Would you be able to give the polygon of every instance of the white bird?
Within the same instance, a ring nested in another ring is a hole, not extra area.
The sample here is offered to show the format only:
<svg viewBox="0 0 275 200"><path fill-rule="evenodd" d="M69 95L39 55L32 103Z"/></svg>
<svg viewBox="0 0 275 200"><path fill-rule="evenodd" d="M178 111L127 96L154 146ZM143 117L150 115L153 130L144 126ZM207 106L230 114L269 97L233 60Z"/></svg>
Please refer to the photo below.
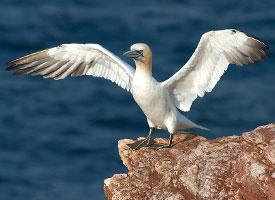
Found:
<svg viewBox="0 0 275 200"><path fill-rule="evenodd" d="M134 44L124 55L133 59L135 63L136 70L109 51L97 44L65 44L52 48L40 51L14 60L7 63L7 70L15 70L14 75L29 74L34 76L40 75L46 78L63 79L68 76L75 76L90 75L103 78L108 79L125 89L131 92L136 102L140 107L146 116L150 130L146 139L133 148L136 149L146 142L149 146L152 131L156 129L164 129L169 131L170 136L168 144L157 145L157 148L170 147L172 143L172 137L175 132L191 128L195 128L206 129L186 118L179 110L186 112L189 111L193 101L198 97L203 97L206 91L210 93L220 78L227 69L229 64L241 65L264 59L267 55L266 51L268 47L260 40L247 34L234 29L228 29L228 30L212 31L203 34L195 51L189 60L180 70L167 80L163 82L158 82L152 75L152 52L148 45L141 43Z"/></svg>

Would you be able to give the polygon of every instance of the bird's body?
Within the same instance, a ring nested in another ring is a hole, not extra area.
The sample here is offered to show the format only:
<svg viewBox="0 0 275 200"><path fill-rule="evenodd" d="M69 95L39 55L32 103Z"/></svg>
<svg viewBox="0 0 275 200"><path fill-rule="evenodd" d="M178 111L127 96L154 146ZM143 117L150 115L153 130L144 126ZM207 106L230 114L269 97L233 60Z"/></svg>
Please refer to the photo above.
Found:
<svg viewBox="0 0 275 200"><path fill-rule="evenodd" d="M174 133L175 131L182 130L190 128L196 128L194 127L201 128L199 126L189 120L180 113L172 101L166 88L159 82L150 74L145 71L141 70L136 70L133 80L132 85L132 93L134 98L136 102L140 107L146 116L148 123L151 128L168 130L170 133Z"/></svg>
<svg viewBox="0 0 275 200"><path fill-rule="evenodd" d="M38 52L17 59L7 63L8 70L14 70L16 75L27 74L40 75L46 78L62 79L68 76L74 76L91 75L108 79L125 89L131 92L136 102L140 107L146 116L150 130L147 141L150 141L151 133L153 129L166 129L170 134L169 144L160 146L162 147L171 146L172 136L176 131L192 128L206 129L194 123L185 117L179 110L187 112L189 111L193 101L198 97L202 97L206 92L210 92L214 87L222 75L227 69L229 64L241 65L255 62L266 57L266 53L267 45L258 39L242 32L232 29L206 32L201 38L197 48L190 59L180 70L167 80L163 82L159 82L152 76L152 53L150 47L143 43L138 43L131 46L131 50L123 54L135 60L136 70L109 51L97 44L67 44Z"/></svg>
<svg viewBox="0 0 275 200"><path fill-rule="evenodd" d="M152 127L164 128L163 120L164 118L164 114L168 112L169 108L165 105L166 103L165 95L159 83L150 75L145 74L137 72L136 72L133 79L132 86L132 92L134 99L136 102L140 107L150 122Z"/></svg>

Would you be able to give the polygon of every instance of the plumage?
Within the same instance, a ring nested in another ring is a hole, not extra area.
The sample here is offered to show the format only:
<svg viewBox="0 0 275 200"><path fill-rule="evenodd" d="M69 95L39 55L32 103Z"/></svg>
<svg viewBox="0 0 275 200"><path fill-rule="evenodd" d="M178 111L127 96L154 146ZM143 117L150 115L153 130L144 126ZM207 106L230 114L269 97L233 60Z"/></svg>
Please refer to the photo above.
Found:
<svg viewBox="0 0 275 200"><path fill-rule="evenodd" d="M98 77L103 77L114 81L113 76L117 75L116 83L120 86L124 83L123 88L127 90L131 90L131 81L134 74L134 71L132 67L98 44L64 44L57 47L44 50L16 59L7 63L7 70L14 70L14 75L30 74L34 76L40 75L46 78L52 78L56 80L63 79L69 76L94 75Z"/></svg>
<svg viewBox="0 0 275 200"><path fill-rule="evenodd" d="M176 105L181 111L189 111L193 101L199 96L200 97L204 96L205 92L211 92L214 87L220 78L227 69L229 64L234 64L242 66L242 65L250 63L263 59L267 56L266 51L268 47L260 40L239 31L233 29L233 30L210 31L204 34L201 38L197 48L187 63L176 73L162 84L168 91Z"/></svg>
<svg viewBox="0 0 275 200"><path fill-rule="evenodd" d="M257 38L234 29L228 29L228 30L212 31L203 34L195 51L189 60L182 68L166 81L160 82L153 78L152 73L152 52L148 45L142 43L138 43L131 46L131 50L123 54L135 60L136 70L109 51L97 44L65 44L52 48L44 50L19 58L7 63L7 70L13 70L15 75L30 74L34 76L40 75L46 78L52 78L56 80L63 79L69 76L76 76L89 75L108 79L123 88L131 92L135 100L146 116L150 131L147 140L150 140L152 129L166 129L171 134L168 147L171 145L173 133L177 131L192 128L205 128L192 122L179 112L178 108L183 111L189 111L193 102L198 96L203 97L206 92L211 92L219 80L230 64L235 64L240 66L264 59L267 55L268 46Z"/></svg>

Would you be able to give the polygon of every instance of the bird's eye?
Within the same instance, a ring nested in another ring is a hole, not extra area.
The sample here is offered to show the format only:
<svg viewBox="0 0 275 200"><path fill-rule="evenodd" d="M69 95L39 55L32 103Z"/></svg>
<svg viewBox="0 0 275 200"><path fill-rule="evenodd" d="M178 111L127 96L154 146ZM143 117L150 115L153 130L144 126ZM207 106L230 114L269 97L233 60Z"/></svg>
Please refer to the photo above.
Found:
<svg viewBox="0 0 275 200"><path fill-rule="evenodd" d="M138 52L140 55L140 56L144 57L143 52L143 50L138 50Z"/></svg>

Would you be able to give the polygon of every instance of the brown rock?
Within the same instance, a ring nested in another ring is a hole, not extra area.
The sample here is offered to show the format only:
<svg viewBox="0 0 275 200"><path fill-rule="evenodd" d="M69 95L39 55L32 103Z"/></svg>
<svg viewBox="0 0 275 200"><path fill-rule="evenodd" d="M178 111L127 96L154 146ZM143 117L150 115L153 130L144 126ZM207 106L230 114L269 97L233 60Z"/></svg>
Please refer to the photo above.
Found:
<svg viewBox="0 0 275 200"><path fill-rule="evenodd" d="M115 175L111 178L105 180L104 185L104 190L107 198L114 200L128 200L132 199L145 200L200 200L208 199L253 200L275 200L275 123L273 123L256 129L241 136L232 136L219 138L209 141L202 137L179 134L173 140L173 147L159 150L155 150L145 147L133 152L127 145L134 142L131 140L123 140L119 141L118 145L120 157L128 170L128 174L119 174ZM162 139L157 139L159 143Z"/></svg>

